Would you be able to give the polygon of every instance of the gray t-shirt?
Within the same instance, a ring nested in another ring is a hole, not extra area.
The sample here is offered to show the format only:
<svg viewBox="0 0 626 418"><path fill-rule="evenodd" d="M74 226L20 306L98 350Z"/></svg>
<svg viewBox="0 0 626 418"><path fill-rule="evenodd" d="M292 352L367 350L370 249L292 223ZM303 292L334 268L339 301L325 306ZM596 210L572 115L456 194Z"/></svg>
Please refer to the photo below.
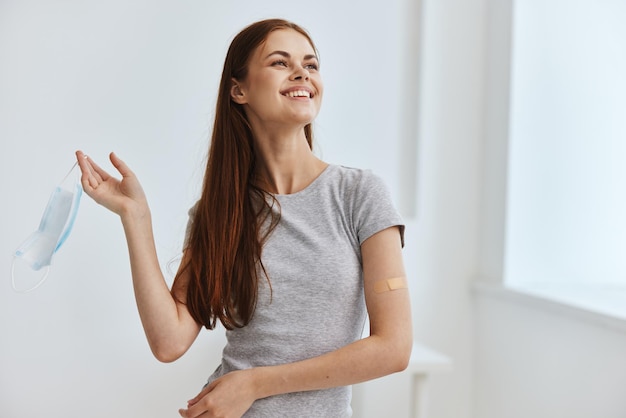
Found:
<svg viewBox="0 0 626 418"><path fill-rule="evenodd" d="M361 338L366 318L366 311L363 289L360 244L376 233L391 226L399 226L399 237L403 240L404 226L381 179L370 171L334 165L330 165L307 188L296 193L275 196L280 203L281 215L280 221L263 248L262 259L271 283L271 291L264 277L260 280L256 310L251 321L247 326L226 332L227 344L223 351L222 363L209 379L209 382L231 371L261 366L285 364L321 355L349 344ZM244 417L299 417L342 418L351 416L351 387L338 387L324 390L290 393L257 400Z"/></svg>

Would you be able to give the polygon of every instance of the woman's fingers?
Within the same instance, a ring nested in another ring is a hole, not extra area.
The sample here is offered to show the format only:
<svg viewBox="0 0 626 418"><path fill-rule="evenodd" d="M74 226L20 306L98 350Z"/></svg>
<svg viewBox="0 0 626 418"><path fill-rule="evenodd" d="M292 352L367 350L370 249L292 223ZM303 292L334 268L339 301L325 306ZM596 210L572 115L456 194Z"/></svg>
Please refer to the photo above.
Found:
<svg viewBox="0 0 626 418"><path fill-rule="evenodd" d="M215 382L214 382L204 387L199 394L192 399L187 402L187 409L179 409L179 413L182 417L186 418L190 418L195 417L197 413L203 414L206 411L197 412L194 407L205 395L211 391L213 386L214 386Z"/></svg>
<svg viewBox="0 0 626 418"><path fill-rule="evenodd" d="M77 151L76 154L78 163L82 173L81 178L81 182L83 187L86 191L90 191L96 188L99 184L98 180L95 176L90 162L86 155L81 151Z"/></svg>
<svg viewBox="0 0 626 418"><path fill-rule="evenodd" d="M133 173L123 161L113 152L111 152L109 157L111 162L113 165L123 177L127 177L133 175Z"/></svg>
<svg viewBox="0 0 626 418"><path fill-rule="evenodd" d="M90 158L91 157L86 156L86 159L89 164L91 168L91 171L98 183L101 183L108 180L111 176L103 169Z"/></svg>
<svg viewBox="0 0 626 418"><path fill-rule="evenodd" d="M197 395L192 399L188 401L188 407L192 406L198 402L204 396L209 392L210 392L215 384L215 381L210 384L205 386L198 395Z"/></svg>
<svg viewBox="0 0 626 418"><path fill-rule="evenodd" d="M81 151L76 152L78 162L82 172L81 181L85 187L85 181L91 189L96 189L101 183L105 182L111 178L110 174L105 170L103 169L89 157ZM131 171L126 168L125 171ZM122 160L116 159L120 162Z"/></svg>

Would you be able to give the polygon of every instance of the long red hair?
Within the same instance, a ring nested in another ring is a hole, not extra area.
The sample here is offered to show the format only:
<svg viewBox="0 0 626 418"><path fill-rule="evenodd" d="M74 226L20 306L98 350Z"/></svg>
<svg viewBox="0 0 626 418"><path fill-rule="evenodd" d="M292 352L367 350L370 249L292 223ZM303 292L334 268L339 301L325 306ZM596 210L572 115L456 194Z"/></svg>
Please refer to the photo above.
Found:
<svg viewBox="0 0 626 418"><path fill-rule="evenodd" d="M188 241L183 265L175 279L179 279L184 271L189 273L189 280L186 291L186 305L193 318L208 329L214 329L218 320L228 329L245 326L252 318L256 306L259 281L262 273L269 281L261 260L263 244L279 220L279 212L271 210L277 202L255 179L256 157L253 144L254 138L243 107L232 100L230 94L233 79L242 80L246 79L249 59L271 32L281 29L294 29L307 38L315 51L315 46L307 32L296 24L280 19L270 19L253 23L244 29L233 39L226 55L217 99L215 119L201 196L197 204ZM311 149L313 141L312 127L309 123L304 129L307 141Z"/></svg>

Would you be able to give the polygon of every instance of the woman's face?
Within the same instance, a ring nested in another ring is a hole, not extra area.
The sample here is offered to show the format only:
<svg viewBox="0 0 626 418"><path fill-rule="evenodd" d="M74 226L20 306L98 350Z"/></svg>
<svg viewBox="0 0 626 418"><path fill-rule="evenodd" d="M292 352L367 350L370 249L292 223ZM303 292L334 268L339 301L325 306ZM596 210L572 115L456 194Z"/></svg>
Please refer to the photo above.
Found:
<svg viewBox="0 0 626 418"><path fill-rule="evenodd" d="M260 45L250 58L247 75L244 80L234 80L230 95L234 101L244 105L248 118L253 127L260 127L264 129L271 129L285 125L302 127L314 120L320 109L323 91L323 85L319 71L319 63L313 47L305 36L292 29L280 29L270 33L265 42Z"/></svg>

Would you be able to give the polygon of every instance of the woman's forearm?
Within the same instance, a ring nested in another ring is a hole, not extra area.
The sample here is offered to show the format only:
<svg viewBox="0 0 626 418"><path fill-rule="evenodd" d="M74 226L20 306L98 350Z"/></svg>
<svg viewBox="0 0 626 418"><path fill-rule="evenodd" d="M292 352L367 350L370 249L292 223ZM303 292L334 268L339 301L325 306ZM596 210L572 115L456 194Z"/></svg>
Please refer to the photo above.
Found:
<svg viewBox="0 0 626 418"><path fill-rule="evenodd" d="M292 392L316 390L359 383L404 370L409 362L412 345L412 338L409 330L407 335L396 339L392 339L374 335L355 342L347 346L321 356L289 364L259 368L254 370L257 384L257 394L259 398Z"/></svg>

